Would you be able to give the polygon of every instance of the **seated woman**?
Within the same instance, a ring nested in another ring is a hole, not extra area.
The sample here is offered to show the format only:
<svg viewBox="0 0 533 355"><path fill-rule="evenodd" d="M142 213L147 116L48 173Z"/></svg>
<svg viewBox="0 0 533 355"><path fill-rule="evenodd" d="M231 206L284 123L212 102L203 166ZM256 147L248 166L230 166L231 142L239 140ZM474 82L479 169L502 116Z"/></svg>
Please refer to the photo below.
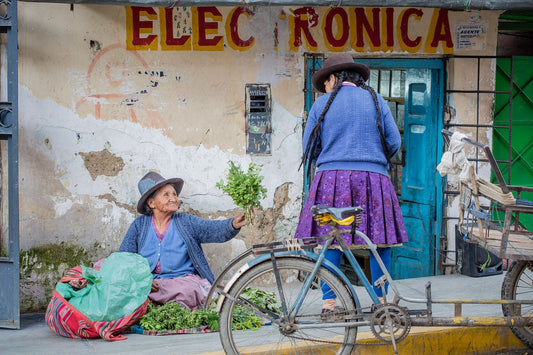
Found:
<svg viewBox="0 0 533 355"><path fill-rule="evenodd" d="M228 241L237 235L242 227L247 224L243 214L231 219L214 221L202 219L194 215L183 213L177 213L180 202L178 197L183 185L183 180L179 178L166 179L155 172L149 172L139 181L138 186L141 196L137 205L137 211L142 214L134 220L126 234L118 252L127 252L138 253L147 259L153 275L154 279L149 297L154 303L162 304L172 301L179 303L190 309L200 306L205 300L214 278L201 247L201 243L220 243Z"/></svg>

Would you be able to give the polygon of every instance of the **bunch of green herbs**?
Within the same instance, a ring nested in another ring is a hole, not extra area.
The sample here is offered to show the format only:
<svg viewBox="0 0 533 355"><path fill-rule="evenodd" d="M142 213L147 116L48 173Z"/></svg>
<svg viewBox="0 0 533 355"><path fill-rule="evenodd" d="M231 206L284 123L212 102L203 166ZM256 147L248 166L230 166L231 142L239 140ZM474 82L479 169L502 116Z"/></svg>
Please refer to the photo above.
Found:
<svg viewBox="0 0 533 355"><path fill-rule="evenodd" d="M273 293L258 289L252 288L247 288L241 295L241 297L260 307L280 316L281 314L281 303L278 301Z"/></svg>
<svg viewBox="0 0 533 355"><path fill-rule="evenodd" d="M197 309L190 311L181 304L174 302L170 302L159 306L149 303L147 313L140 319L140 324L144 329L152 331L161 331L178 330L202 327L207 326L214 331L218 330L219 326L218 321L218 313L213 310L207 310Z"/></svg>
<svg viewBox="0 0 533 355"><path fill-rule="evenodd" d="M191 311L180 304L173 302L169 302L160 306L149 303L147 313L140 319L140 324L143 329L153 331L173 331L207 326L213 331L219 330L219 316L215 309L215 302L213 302L211 307L207 310L197 309ZM274 294L263 291L258 289L248 288L240 296L244 298L264 309L267 309L276 314L280 314L280 305L275 298ZM263 323L263 319L259 317L251 310L239 305L235 306L233 316L233 325L235 329L258 329Z"/></svg>
<svg viewBox="0 0 533 355"><path fill-rule="evenodd" d="M243 208L246 220L251 224L253 218L254 208L258 207L261 208L260 201L266 197L267 189L261 185L264 177L260 175L260 166L251 162L246 173L242 170L239 164L229 161L229 169L226 178L226 183L222 180L216 184L216 186L231 197L236 205Z"/></svg>
<svg viewBox="0 0 533 355"><path fill-rule="evenodd" d="M262 290L251 288L247 288L241 293L240 297L249 301L260 309L265 309L279 316L281 315L281 304L276 299L274 294ZM258 329L263 323L263 319L259 317L250 309L240 305L236 305L233 311L232 320L233 328L242 330L251 329Z"/></svg>

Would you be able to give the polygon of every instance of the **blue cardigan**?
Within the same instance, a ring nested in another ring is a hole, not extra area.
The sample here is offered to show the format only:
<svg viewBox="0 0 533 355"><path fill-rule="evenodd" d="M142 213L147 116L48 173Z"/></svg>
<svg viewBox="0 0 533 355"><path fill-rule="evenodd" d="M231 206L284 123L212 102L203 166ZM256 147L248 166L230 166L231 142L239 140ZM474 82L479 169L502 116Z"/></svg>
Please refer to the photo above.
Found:
<svg viewBox="0 0 533 355"><path fill-rule="evenodd" d="M225 242L233 238L239 233L240 229L234 229L232 225L232 219L220 220L205 220L193 215L184 213L175 213L171 218L178 233L182 238L185 243L190 258L198 274L212 283L214 282L214 276L209 266L201 245L203 243L220 243ZM125 236L119 249L119 252L124 252L139 253L146 242L149 231L152 227L151 216L141 215L135 219L129 228Z"/></svg>
<svg viewBox="0 0 533 355"><path fill-rule="evenodd" d="M376 123L377 112L371 94L367 91L355 86L342 86L326 114L321 125L318 150L319 154L316 160L317 171L330 170L355 170L375 172L388 176L388 164L384 153ZM379 106L380 106L382 127L391 157L398 151L401 145L401 136L387 104L381 95L377 94ZM329 97L330 93L317 97L310 111L304 133L303 144L304 152L307 145L311 132L324 108Z"/></svg>

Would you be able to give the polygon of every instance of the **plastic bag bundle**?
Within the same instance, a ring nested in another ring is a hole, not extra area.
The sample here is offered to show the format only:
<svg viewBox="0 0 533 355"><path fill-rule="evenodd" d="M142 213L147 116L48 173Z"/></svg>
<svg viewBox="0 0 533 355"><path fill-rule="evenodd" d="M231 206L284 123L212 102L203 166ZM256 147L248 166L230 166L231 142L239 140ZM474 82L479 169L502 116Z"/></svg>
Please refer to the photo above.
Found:
<svg viewBox="0 0 533 355"><path fill-rule="evenodd" d="M146 301L151 288L153 278L147 260L138 254L122 252L112 254L104 261L99 270L88 267L82 266L82 277L88 281L86 288L76 289L66 282L57 283L56 291L75 308L92 321L107 321L116 320L131 314Z"/></svg>
<svg viewBox="0 0 533 355"><path fill-rule="evenodd" d="M459 175L460 180L464 180L469 178L468 173L468 168L470 164L467 159L464 150L465 143L461 140L466 137L463 133L455 132L450 139L448 151L443 154L437 169L442 177L448 174Z"/></svg>

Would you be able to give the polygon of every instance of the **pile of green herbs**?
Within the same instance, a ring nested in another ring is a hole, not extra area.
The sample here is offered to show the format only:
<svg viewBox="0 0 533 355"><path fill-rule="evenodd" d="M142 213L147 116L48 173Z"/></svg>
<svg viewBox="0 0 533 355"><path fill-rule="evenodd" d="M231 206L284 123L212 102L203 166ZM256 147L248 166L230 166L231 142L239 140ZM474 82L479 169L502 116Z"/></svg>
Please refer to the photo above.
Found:
<svg viewBox="0 0 533 355"><path fill-rule="evenodd" d="M248 288L241 293L240 297L255 305L262 310L266 310L278 316L281 316L281 305L276 299L274 294L258 289ZM249 309L240 305L236 305L233 312L232 319L233 329L257 329L262 325L263 319L258 317Z"/></svg>
<svg viewBox="0 0 533 355"><path fill-rule="evenodd" d="M236 206L242 207L247 221L251 224L253 218L254 208L261 208L260 200L266 197L267 189L261 185L264 177L260 175L260 165L257 165L251 162L246 172L242 170L239 164L229 161L229 169L226 178L226 184L223 179L217 183L216 186L231 197Z"/></svg>
<svg viewBox="0 0 533 355"><path fill-rule="evenodd" d="M181 304L174 302L169 302L160 306L149 303L147 313L140 319L140 324L143 329L153 331L175 331L184 329L197 328L208 325L211 330L215 331L219 329L218 320L218 313L212 310L207 310L197 309L190 311Z"/></svg>
<svg viewBox="0 0 533 355"><path fill-rule="evenodd" d="M173 302L169 302L160 306L149 303L147 313L140 319L140 324L143 329L151 331L174 331L208 326L210 330L215 331L219 330L219 316L215 309L215 302L213 302L211 307L205 310L197 309L191 311L180 304ZM279 314L281 306L275 298L274 294L260 290L248 288L240 296L263 308ZM236 304L233 315L233 326L237 329L257 329L263 324L263 320L255 314L249 309Z"/></svg>

